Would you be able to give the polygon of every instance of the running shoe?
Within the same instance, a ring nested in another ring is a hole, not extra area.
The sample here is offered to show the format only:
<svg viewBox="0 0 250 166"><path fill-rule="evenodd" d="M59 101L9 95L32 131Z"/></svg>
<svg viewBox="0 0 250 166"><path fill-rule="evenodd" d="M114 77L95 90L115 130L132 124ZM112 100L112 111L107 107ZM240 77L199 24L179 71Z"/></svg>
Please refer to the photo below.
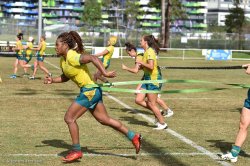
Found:
<svg viewBox="0 0 250 166"><path fill-rule="evenodd" d="M157 123L157 127L152 129L157 130L161 130L169 128L168 127L166 123L162 124L161 123Z"/></svg>
<svg viewBox="0 0 250 166"><path fill-rule="evenodd" d="M230 153L224 154L220 157L224 160L227 160L233 163L237 162L238 157L234 157L233 158L232 153L228 152Z"/></svg>
<svg viewBox="0 0 250 166"><path fill-rule="evenodd" d="M25 73L24 72L23 77L27 77L29 74L30 73Z"/></svg>
<svg viewBox="0 0 250 166"><path fill-rule="evenodd" d="M35 77L34 76L30 76L29 79L31 80L35 80Z"/></svg>
<svg viewBox="0 0 250 166"><path fill-rule="evenodd" d="M81 158L82 158L82 151L72 151L74 150L70 151L68 155L64 158L61 159L65 162L72 162Z"/></svg>
<svg viewBox="0 0 250 166"><path fill-rule="evenodd" d="M136 150L136 154L138 154L140 150L141 146L141 142L142 136L140 134L136 134L132 140L132 142Z"/></svg>
<svg viewBox="0 0 250 166"><path fill-rule="evenodd" d="M10 76L10 78L15 79L17 76L14 74Z"/></svg>
<svg viewBox="0 0 250 166"><path fill-rule="evenodd" d="M165 110L161 112L162 116L166 117L170 117L173 116L174 112L170 109L166 110Z"/></svg>

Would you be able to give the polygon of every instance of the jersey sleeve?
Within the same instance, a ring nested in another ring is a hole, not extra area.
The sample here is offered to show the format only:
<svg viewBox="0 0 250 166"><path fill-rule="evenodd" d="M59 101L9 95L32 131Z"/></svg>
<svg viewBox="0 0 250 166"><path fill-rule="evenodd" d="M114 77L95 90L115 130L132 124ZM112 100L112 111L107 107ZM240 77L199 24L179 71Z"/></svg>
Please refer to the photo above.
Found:
<svg viewBox="0 0 250 166"><path fill-rule="evenodd" d="M113 49L113 46L108 46L106 49L109 53L113 51L114 47Z"/></svg>
<svg viewBox="0 0 250 166"><path fill-rule="evenodd" d="M153 49L149 49L148 52L148 60L155 60L156 58L156 54L154 50Z"/></svg>
<svg viewBox="0 0 250 166"><path fill-rule="evenodd" d="M67 56L67 60L70 65L73 66L78 67L76 66L81 66L80 61L80 56L82 55L75 52L70 52Z"/></svg>

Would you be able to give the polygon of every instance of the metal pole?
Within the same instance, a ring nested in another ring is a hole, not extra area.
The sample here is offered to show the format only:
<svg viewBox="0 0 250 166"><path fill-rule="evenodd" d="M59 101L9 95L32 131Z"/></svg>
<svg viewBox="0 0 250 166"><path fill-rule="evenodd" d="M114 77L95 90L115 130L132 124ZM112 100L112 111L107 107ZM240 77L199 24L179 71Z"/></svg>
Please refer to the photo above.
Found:
<svg viewBox="0 0 250 166"><path fill-rule="evenodd" d="M41 35L42 37L42 0L39 0L39 4L38 7L39 5L38 16L38 40L39 42Z"/></svg>

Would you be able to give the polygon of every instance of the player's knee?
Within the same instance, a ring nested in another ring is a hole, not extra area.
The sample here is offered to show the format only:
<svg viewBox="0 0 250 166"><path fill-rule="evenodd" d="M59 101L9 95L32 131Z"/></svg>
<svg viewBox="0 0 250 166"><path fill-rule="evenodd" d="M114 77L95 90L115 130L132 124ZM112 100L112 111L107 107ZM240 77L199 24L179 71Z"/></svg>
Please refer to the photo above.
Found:
<svg viewBox="0 0 250 166"><path fill-rule="evenodd" d="M249 126L247 123L241 122L240 123L239 129L242 130L248 130L248 126Z"/></svg>
<svg viewBox="0 0 250 166"><path fill-rule="evenodd" d="M105 125L105 126L110 125L110 118L100 118L102 119L97 119L97 120L100 124Z"/></svg>
<svg viewBox="0 0 250 166"><path fill-rule="evenodd" d="M75 123L75 119L72 118L72 117L65 115L64 118L65 123L69 125L70 124Z"/></svg>
<svg viewBox="0 0 250 166"><path fill-rule="evenodd" d="M143 101L144 100L138 99L136 97L135 102L136 104L141 105Z"/></svg>

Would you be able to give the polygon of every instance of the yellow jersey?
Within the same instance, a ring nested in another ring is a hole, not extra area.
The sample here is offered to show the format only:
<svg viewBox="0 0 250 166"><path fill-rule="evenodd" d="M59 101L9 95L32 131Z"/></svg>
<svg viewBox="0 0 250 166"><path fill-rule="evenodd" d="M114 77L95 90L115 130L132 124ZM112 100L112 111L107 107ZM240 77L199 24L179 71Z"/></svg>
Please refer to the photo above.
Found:
<svg viewBox="0 0 250 166"><path fill-rule="evenodd" d="M81 54L80 54L75 51L71 49L71 50L68 51L66 59L63 57L61 57L60 64L62 70L65 76L71 80L75 83L76 83L79 88L86 86L84 85L94 84L94 82L92 79L92 77L86 64L80 64L80 62L79 62Z"/></svg>
<svg viewBox="0 0 250 166"><path fill-rule="evenodd" d="M111 45L106 48L106 49L108 52L109 53L103 56L103 60L102 61L105 67L110 64L110 60L114 52L114 47L115 46Z"/></svg>
<svg viewBox="0 0 250 166"><path fill-rule="evenodd" d="M39 51L39 55L42 56L44 55L46 47L46 42L44 41L42 41L41 44L42 45L40 50Z"/></svg>
<svg viewBox="0 0 250 166"><path fill-rule="evenodd" d="M17 48L21 49L16 51L16 52L18 55L22 55L23 49L22 42L20 40L16 42L16 48Z"/></svg>
<svg viewBox="0 0 250 166"><path fill-rule="evenodd" d="M158 80L160 76L161 78L159 71L157 67L158 66L157 61L157 56L155 50L153 48L149 47L145 52L143 56L143 57L142 61L147 64L148 60L153 60L154 62L154 66L153 70L149 70L148 68L144 67L143 66L144 75L144 79L149 80Z"/></svg>
<svg viewBox="0 0 250 166"><path fill-rule="evenodd" d="M32 52L33 47L33 43L31 42L27 42L26 55L26 57L28 57L32 54L33 50Z"/></svg>

